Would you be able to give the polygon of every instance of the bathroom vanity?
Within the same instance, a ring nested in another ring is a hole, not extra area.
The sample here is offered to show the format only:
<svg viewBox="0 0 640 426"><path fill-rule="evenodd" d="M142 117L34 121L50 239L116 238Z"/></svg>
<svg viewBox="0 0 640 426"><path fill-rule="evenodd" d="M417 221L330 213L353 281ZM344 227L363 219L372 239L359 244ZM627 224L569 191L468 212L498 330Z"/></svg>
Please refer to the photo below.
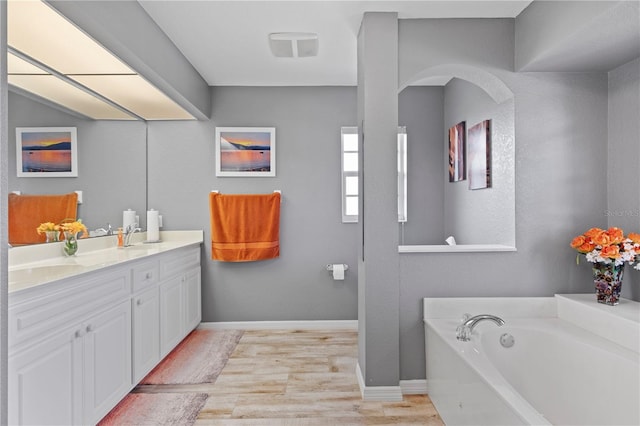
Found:
<svg viewBox="0 0 640 426"><path fill-rule="evenodd" d="M161 233L161 243L143 244L144 234L134 235L140 241L130 247L116 248L115 236L80 241L78 256L63 258L59 243L13 248L9 252L8 348L9 424L95 424L105 415L142 379L201 321L201 280L200 253L203 236L202 231L166 231Z"/></svg>

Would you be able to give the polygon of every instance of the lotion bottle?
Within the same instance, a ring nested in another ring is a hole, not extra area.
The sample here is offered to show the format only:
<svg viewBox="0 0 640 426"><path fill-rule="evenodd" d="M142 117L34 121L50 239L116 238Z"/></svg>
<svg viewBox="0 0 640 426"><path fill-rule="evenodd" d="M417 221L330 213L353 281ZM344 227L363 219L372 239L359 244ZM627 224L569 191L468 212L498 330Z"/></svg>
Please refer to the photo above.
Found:
<svg viewBox="0 0 640 426"><path fill-rule="evenodd" d="M117 241L117 246L118 248L122 248L124 247L123 234L123 228L121 227L118 228Z"/></svg>

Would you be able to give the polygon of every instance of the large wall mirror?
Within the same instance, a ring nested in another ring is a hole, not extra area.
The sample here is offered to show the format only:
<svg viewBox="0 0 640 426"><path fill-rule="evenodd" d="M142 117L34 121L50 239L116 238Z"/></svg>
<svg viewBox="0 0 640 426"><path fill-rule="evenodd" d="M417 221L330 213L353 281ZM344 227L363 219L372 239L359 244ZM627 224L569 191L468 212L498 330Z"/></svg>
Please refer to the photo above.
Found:
<svg viewBox="0 0 640 426"><path fill-rule="evenodd" d="M423 73L399 93L399 124L407 128L409 157L408 174L408 189L409 221L400 225L400 252L426 252L515 251L515 115L513 94L501 81L486 72L464 68L462 73L454 67L447 69L441 67ZM469 130L482 123L488 123L486 168L491 180L485 189L470 185L470 170L477 165L473 156L478 154L469 145ZM461 179L449 181L449 129L463 122L461 134L464 159L464 173Z"/></svg>
<svg viewBox="0 0 640 426"><path fill-rule="evenodd" d="M19 191L23 194L61 194L76 191L82 191L82 203L78 205L77 217L81 219L90 230L107 227L107 223L116 228L122 224L123 210L130 209L138 211L142 221L146 217L147 187L146 135L147 131L146 123L141 121L110 121L83 119L10 91L8 101L8 168L8 191ZM17 177L16 164L16 127L77 127L78 177Z"/></svg>

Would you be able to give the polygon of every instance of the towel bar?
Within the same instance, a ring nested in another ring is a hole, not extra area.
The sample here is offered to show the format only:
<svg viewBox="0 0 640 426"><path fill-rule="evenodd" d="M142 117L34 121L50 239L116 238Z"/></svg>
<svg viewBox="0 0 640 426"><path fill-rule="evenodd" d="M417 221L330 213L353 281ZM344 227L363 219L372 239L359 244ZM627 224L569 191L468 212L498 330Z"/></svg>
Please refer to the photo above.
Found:
<svg viewBox="0 0 640 426"><path fill-rule="evenodd" d="M282 191L280 190L275 190L272 192L282 194ZM212 190L211 193L221 193L217 190ZM282 197L280 200L281 204L282 202Z"/></svg>
<svg viewBox="0 0 640 426"><path fill-rule="evenodd" d="M78 190L73 191L77 194L78 194L77 203L78 204L82 204L83 202L83 191L79 190ZM10 192L17 195L22 195L22 192L18 190L14 190ZM215 192L217 192L216 190Z"/></svg>
<svg viewBox="0 0 640 426"><path fill-rule="evenodd" d="M281 195L282 191L280 190L275 190L272 192L276 193L280 193ZM219 193L219 191L217 190L213 190L210 192L215 193Z"/></svg>

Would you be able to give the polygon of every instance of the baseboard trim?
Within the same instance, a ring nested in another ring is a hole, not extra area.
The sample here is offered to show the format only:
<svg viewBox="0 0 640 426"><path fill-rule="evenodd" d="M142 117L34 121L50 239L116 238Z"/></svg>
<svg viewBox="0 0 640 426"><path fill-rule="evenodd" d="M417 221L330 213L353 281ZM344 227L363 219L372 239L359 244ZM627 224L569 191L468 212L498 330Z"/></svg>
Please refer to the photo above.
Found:
<svg viewBox="0 0 640 426"><path fill-rule="evenodd" d="M394 402L404 400L400 386L366 386L360 369L359 363L356 364L356 374L361 393L362 399L366 401L385 401Z"/></svg>
<svg viewBox="0 0 640 426"><path fill-rule="evenodd" d="M249 321L227 322L203 322L199 324L198 328L209 329L217 329L222 330L226 329L247 330L321 330L325 329L332 330L345 330L358 331L358 320L304 320L302 321Z"/></svg>
<svg viewBox="0 0 640 426"><path fill-rule="evenodd" d="M423 395L427 394L427 383L426 379L418 379L414 380L401 380L399 384L403 395Z"/></svg>

